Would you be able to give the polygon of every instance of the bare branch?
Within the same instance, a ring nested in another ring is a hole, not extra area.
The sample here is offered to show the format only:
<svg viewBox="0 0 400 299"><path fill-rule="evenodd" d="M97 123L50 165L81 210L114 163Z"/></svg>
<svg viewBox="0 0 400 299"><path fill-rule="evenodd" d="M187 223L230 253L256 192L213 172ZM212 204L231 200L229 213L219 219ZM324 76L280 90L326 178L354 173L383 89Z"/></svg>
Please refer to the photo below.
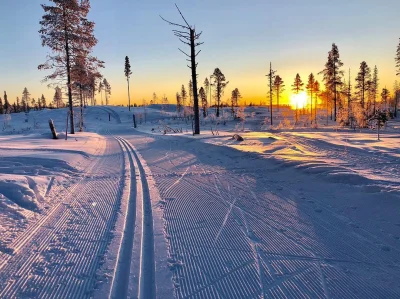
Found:
<svg viewBox="0 0 400 299"><path fill-rule="evenodd" d="M179 34L174 33L175 36L180 37L189 41L190 41L190 38L185 36L183 36Z"/></svg>
<svg viewBox="0 0 400 299"><path fill-rule="evenodd" d="M195 46L199 46L205 43L203 42L199 42L201 43L196 43Z"/></svg>
<svg viewBox="0 0 400 299"><path fill-rule="evenodd" d="M200 49L197 54L194 56L197 57L201 51Z"/></svg>
<svg viewBox="0 0 400 299"><path fill-rule="evenodd" d="M186 20L180 10L178 6L175 4L175 5L181 16L185 22L189 29L191 29L191 27Z"/></svg>
<svg viewBox="0 0 400 299"><path fill-rule="evenodd" d="M191 29L187 27L179 24L173 23L165 19L160 15L160 18L166 22L171 25L180 27L186 29L190 30Z"/></svg>
<svg viewBox="0 0 400 299"><path fill-rule="evenodd" d="M179 39L181 42L190 46L190 44L186 42L179 38Z"/></svg>
<svg viewBox="0 0 400 299"><path fill-rule="evenodd" d="M190 55L189 55L179 48L177 49L182 52L184 54L190 58Z"/></svg>
<svg viewBox="0 0 400 299"><path fill-rule="evenodd" d="M188 34L186 35L190 36L190 33L186 32L173 29L172 31L175 33L178 33L183 35L184 34Z"/></svg>
<svg viewBox="0 0 400 299"><path fill-rule="evenodd" d="M197 39L201 36L202 32L200 32L200 33L195 35L195 39Z"/></svg>

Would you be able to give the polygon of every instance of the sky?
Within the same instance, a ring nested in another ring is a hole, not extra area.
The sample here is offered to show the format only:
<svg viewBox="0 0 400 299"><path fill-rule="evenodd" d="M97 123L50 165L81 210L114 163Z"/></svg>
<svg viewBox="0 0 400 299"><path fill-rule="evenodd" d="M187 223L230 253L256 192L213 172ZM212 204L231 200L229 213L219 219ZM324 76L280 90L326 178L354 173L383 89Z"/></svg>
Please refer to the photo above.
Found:
<svg viewBox="0 0 400 299"><path fill-rule="evenodd" d="M229 0L175 0L190 24L195 25L198 32L203 30L201 52L198 57L199 86L218 66L229 81L223 100L228 99L232 90L238 88L247 104L251 102L256 103L267 100L267 76L270 61L273 68L283 79L288 91L297 72L305 82L312 71L315 75L323 69L333 41L338 45L346 76L350 67L353 79L364 59L372 69L376 64L379 71L380 89L386 86L391 89L396 78L394 58L400 35L400 0L338 0L334 1L308 0L303 1ZM127 54L130 58L133 73L131 81L131 101L141 105L143 99L150 101L154 91L160 99L165 93L171 103L175 102L175 95L183 83L187 87L191 74L184 56L177 48L188 50L170 31L174 28L161 20L159 15L173 22L182 22L173 1L165 0L140 1L136 0L92 0L89 19L96 23L95 36L99 40L93 54L106 62L103 74L111 84L112 92L110 104L127 104L127 86L124 74L124 59ZM55 91L41 82L46 73L37 69L38 65L44 62L48 49L42 47L38 31L43 11L40 4L50 2L45 0L0 0L0 23L0 97L6 89L10 103L21 96L25 86L36 99L43 94L51 100Z"/></svg>

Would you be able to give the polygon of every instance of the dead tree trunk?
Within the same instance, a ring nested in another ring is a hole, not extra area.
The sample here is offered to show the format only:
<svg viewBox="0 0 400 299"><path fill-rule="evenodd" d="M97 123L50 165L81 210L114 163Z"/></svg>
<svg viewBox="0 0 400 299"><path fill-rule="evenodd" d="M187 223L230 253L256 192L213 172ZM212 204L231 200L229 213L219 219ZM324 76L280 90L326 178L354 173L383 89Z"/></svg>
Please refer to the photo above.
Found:
<svg viewBox="0 0 400 299"><path fill-rule="evenodd" d="M199 109L198 93L197 84L197 75L196 70L197 66L196 63L195 42L195 31L192 29L190 29L190 38L191 44L190 42L191 54L191 59L192 81L193 86L194 104L194 122L195 120L194 129L194 134L200 134L200 130Z"/></svg>
<svg viewBox="0 0 400 299"><path fill-rule="evenodd" d="M54 124L53 120L51 118L49 121L49 125L53 138L54 139L58 139L58 138Z"/></svg>
<svg viewBox="0 0 400 299"><path fill-rule="evenodd" d="M204 43L196 41L201 37L202 32L196 34L194 27L190 26L179 9L177 5L175 5L186 25L182 25L170 22L164 19L160 16L164 21L173 26L179 27L184 29L188 31L173 30L174 35L178 37L180 41L190 47L190 55L179 49L182 52L188 57L187 61L190 61L191 65L187 67L191 69L192 82L193 86L194 104L194 134L200 134L200 128L199 105L197 83L197 75L196 71L197 67L196 58L201 50L196 53L196 47Z"/></svg>

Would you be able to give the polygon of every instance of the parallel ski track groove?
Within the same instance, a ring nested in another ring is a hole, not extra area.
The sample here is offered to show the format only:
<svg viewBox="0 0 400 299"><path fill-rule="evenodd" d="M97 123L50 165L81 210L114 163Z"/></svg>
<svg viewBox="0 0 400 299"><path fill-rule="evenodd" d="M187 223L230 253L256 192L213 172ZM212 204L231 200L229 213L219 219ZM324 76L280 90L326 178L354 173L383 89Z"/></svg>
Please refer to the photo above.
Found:
<svg viewBox="0 0 400 299"><path fill-rule="evenodd" d="M116 137L121 146L125 148L127 157L128 157L130 167L129 168L130 175L129 186L129 197L127 207L127 211L125 217L123 233L118 254L117 261L109 297L112 298L126 298L128 293L130 268L131 263L135 232L136 212L137 191L136 182L136 172L131 150L123 139ZM124 176L127 176L126 172Z"/></svg>
<svg viewBox="0 0 400 299"><path fill-rule="evenodd" d="M141 160L133 146L126 140L120 137L119 139L129 148L135 159L135 165L138 169L142 191L143 202L142 207L142 228L141 237L140 260L139 290L138 297L140 299L148 299L155 298L156 291L155 280L154 244L153 220L152 213L152 205L145 171L142 164Z"/></svg>

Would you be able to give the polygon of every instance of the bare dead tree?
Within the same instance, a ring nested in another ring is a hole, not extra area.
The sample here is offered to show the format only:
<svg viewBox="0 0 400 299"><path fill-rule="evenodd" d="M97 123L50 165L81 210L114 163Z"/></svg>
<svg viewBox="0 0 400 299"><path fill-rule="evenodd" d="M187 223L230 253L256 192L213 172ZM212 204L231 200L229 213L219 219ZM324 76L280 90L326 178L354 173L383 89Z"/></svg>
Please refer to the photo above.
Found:
<svg viewBox="0 0 400 299"><path fill-rule="evenodd" d="M196 63L196 58L201 51L200 49L196 54L196 47L197 47L203 44L203 42L198 42L202 32L196 33L194 26L190 26L184 17L179 8L175 3L175 5L185 24L183 25L171 22L167 20L160 16L162 20L163 20L170 25L184 29L185 31L173 29L174 36L177 36L182 43L190 47L190 55L185 52L179 48L178 49L189 58L186 59L192 64L187 66L191 69L192 77L193 91L194 101L194 122L195 120L194 134L200 134L199 106L198 96L197 81L197 75L196 71L198 63Z"/></svg>

